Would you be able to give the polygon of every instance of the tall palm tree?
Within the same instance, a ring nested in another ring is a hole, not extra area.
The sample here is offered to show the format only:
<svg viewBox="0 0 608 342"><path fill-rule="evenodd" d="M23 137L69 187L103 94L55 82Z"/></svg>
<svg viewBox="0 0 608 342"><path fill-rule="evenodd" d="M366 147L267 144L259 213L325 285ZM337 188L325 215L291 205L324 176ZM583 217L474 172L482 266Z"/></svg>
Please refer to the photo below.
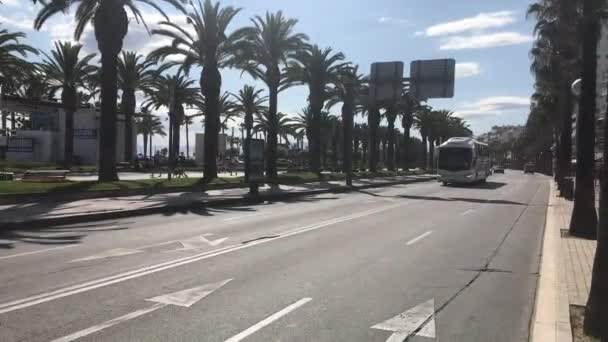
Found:
<svg viewBox="0 0 608 342"><path fill-rule="evenodd" d="M153 136L156 135L163 137L167 136L164 126L160 118L156 117L154 117L151 128L149 136L149 146L150 152L149 154L152 158L153 154Z"/></svg>
<svg viewBox="0 0 608 342"><path fill-rule="evenodd" d="M304 132L304 134L308 142L309 152L310 154L310 142L313 138L312 137L312 124L313 120L312 113L309 107L304 107L297 115L293 120L293 126L296 131L300 131Z"/></svg>
<svg viewBox="0 0 608 342"><path fill-rule="evenodd" d="M64 167L68 170L71 166L73 161L74 125L74 115L79 106L78 90L83 84L86 78L96 71L96 67L89 64L96 54L91 54L80 57L82 46L78 44L73 45L71 42L55 42L55 49L51 52L51 56L45 53L45 60L40 66L46 77L53 92L57 90L61 89L61 101L63 105L65 116L64 147Z"/></svg>
<svg viewBox="0 0 608 342"><path fill-rule="evenodd" d="M414 124L414 114L420 106L419 102L411 93L407 92L402 95L400 103L397 108L398 111L401 118L401 124L403 131L402 156L402 165L404 169L407 169L407 161L409 160L408 151L409 151L410 133L411 129Z"/></svg>
<svg viewBox="0 0 608 342"><path fill-rule="evenodd" d="M362 83L362 76L358 72L358 66L349 66L341 69L338 75L338 82L336 82L329 100L327 101L326 108L329 109L339 103L343 103L341 108L343 131L343 164L342 171L347 174L347 185L352 185L353 147L353 125L355 113L360 110L359 99Z"/></svg>
<svg viewBox="0 0 608 342"><path fill-rule="evenodd" d="M40 30L48 18L60 13L68 13L69 6L78 4L75 14L77 22L74 33L75 39L79 40L88 24L92 22L101 57L101 109L99 149L100 153L99 170L99 181L113 181L118 179L116 171L116 147L117 95L118 91L117 72L118 55L122 48L124 38L128 31L128 19L125 7L129 9L138 21L145 22L137 3L149 5L166 17L159 4L164 2L179 8L186 0L45 0L40 0L42 7L34 22L35 29Z"/></svg>
<svg viewBox="0 0 608 342"><path fill-rule="evenodd" d="M433 122L432 109L428 106L423 106L418 109L414 115L414 127L419 130L422 140L422 160L424 169L430 167L428 155L427 151L428 149L429 136L430 136L432 130Z"/></svg>
<svg viewBox="0 0 608 342"><path fill-rule="evenodd" d="M163 75L156 77L150 86L147 94L149 98L142 104L142 108L158 110L162 107L168 108L170 121L169 127L170 145L169 149L170 153L169 159L172 166L175 162L175 158L179 154L180 142L180 126L183 121L185 114L185 107L191 107L197 105L200 100L200 89L194 86L195 81L190 79L179 70L175 75Z"/></svg>
<svg viewBox="0 0 608 342"><path fill-rule="evenodd" d="M136 106L136 99L135 95L137 91L147 92L157 76L170 66L170 64L166 64L156 69L156 61L131 51L123 51L118 60L117 68L119 87L122 90L121 105L125 117L124 154L123 161L131 162L133 155L132 151L134 143L132 131L133 117Z"/></svg>
<svg viewBox="0 0 608 342"><path fill-rule="evenodd" d="M398 110L396 105L388 105L384 114L384 115L388 123L387 138L387 158L386 163L388 170L393 171L395 170L395 153L394 149L395 143L395 122L397 118L398 114Z"/></svg>
<svg viewBox="0 0 608 342"><path fill-rule="evenodd" d="M312 172L320 173L320 165L321 113L327 100L331 97L332 93L331 87L339 82L339 75L341 71L346 65L346 63L341 63L344 59L343 53L334 53L331 48L321 49L318 45L313 45L299 51L295 54L294 59L288 64L287 71L288 80L297 85L307 85L309 89L309 95L308 99L311 112L313 116L312 135L312 141L309 141L310 147L310 167Z"/></svg>
<svg viewBox="0 0 608 342"><path fill-rule="evenodd" d="M183 123L185 127L186 137L186 158L190 159L189 158L190 156L189 152L190 150L189 137L189 126L193 124L193 116L185 115L184 118Z"/></svg>
<svg viewBox="0 0 608 342"><path fill-rule="evenodd" d="M236 61L242 69L256 79L262 80L268 86L269 105L268 114L271 122L278 122L276 118L278 110L278 93L291 85L284 71L280 67L290 62L300 50L304 48L304 43L309 39L306 35L293 32L297 23L297 19L287 19L280 10L275 13L266 13L264 18L257 16L252 19L253 26L246 28L246 38L240 41L238 45L238 52ZM277 157L277 141L278 127L269 127L267 146L267 153L266 172L268 177L277 177L276 161Z"/></svg>
<svg viewBox="0 0 608 342"><path fill-rule="evenodd" d="M148 157L148 138L153 134L155 125L162 125L162 123L158 117L153 115L147 110L143 109L136 122L137 133L143 136L143 150L144 157ZM151 152L149 157L152 157Z"/></svg>
<svg viewBox="0 0 608 342"><path fill-rule="evenodd" d="M596 239L597 215L595 205L594 167L595 163L595 129L597 65L597 46L600 35L600 24L596 15L596 6L595 1L583 0L584 19L582 26L582 88L576 124L576 179L574 205L570 225L570 234L579 237L590 239Z"/></svg>
<svg viewBox="0 0 608 342"><path fill-rule="evenodd" d="M235 111L240 113L244 118L244 129L246 133L245 135L243 153L244 151L245 167L245 180L248 180L248 173L250 165L250 160L249 149L254 120L254 116L259 114L268 110L264 103L267 101L268 97L262 95L264 90L258 89L252 86L246 85L241 89L239 90L238 94L233 94L235 101Z"/></svg>
<svg viewBox="0 0 608 342"><path fill-rule="evenodd" d="M240 10L231 6L221 7L219 1L215 4L208 0L203 3L199 0L196 5L192 1L190 11L182 10L183 14L187 16L187 22L194 30L194 34L192 34L176 23L166 22L161 22L162 29L153 30L154 34L161 35L172 39L172 44L159 48L151 53L152 58L162 58L175 55L184 57L184 65L187 71L191 66L196 65L202 68L199 81L201 90L205 103L205 110L204 177L209 180L217 177L216 157L218 153L218 138L221 127L220 116L220 97L222 81L220 69L229 66L234 62L233 55L235 50L234 43L244 36L245 31L241 29L229 34L227 32L228 26Z"/></svg>

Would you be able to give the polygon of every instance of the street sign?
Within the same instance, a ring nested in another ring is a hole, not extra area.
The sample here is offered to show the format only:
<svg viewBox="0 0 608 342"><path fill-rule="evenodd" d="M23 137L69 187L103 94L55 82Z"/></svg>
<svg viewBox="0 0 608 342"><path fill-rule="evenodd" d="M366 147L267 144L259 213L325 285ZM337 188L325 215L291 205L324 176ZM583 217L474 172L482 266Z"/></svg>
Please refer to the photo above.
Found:
<svg viewBox="0 0 608 342"><path fill-rule="evenodd" d="M248 174L248 180L251 182L260 182L264 180L264 140L258 139L251 139L249 145L249 158L250 158Z"/></svg>
<svg viewBox="0 0 608 342"><path fill-rule="evenodd" d="M455 69L456 61L453 59L440 59L436 60L423 60L413 61L410 66L410 90L417 99L423 100L433 98L451 98L454 96L455 74Z"/></svg>
<svg viewBox="0 0 608 342"><path fill-rule="evenodd" d="M403 78L404 62L380 62L371 64L370 85L370 99L376 103L389 102L394 102L400 97L403 90Z"/></svg>

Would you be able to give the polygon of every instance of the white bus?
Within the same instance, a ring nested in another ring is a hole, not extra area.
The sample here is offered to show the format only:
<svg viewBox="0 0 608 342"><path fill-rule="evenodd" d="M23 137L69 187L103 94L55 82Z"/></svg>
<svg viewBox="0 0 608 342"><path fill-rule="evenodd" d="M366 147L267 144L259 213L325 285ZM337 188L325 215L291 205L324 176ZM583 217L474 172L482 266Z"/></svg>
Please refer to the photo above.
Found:
<svg viewBox="0 0 608 342"><path fill-rule="evenodd" d="M477 141L471 138L466 138L456 137L448 140L438 147L438 169L439 179L445 186L449 183L473 183L480 182L484 183L491 172L490 157L488 145Z"/></svg>

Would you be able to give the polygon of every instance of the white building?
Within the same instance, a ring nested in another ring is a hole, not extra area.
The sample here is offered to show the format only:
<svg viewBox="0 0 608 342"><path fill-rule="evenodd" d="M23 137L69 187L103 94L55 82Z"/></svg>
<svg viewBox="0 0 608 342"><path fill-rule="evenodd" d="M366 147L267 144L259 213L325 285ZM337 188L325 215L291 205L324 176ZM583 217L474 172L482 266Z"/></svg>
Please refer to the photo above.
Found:
<svg viewBox="0 0 608 342"><path fill-rule="evenodd" d="M6 159L10 161L31 162L61 162L64 158L65 122L65 115L61 103L49 101L27 99L14 96L8 96L4 95L0 104L0 110L7 112L16 112L30 117L30 127L13 131L7 140L6 153ZM74 158L84 165L94 165L98 164L100 114L99 109L82 107L74 114ZM124 161L124 115L119 113L116 134L116 156L117 162ZM134 142L132 156L136 156L136 145ZM136 132L134 124L133 135L135 141Z"/></svg>

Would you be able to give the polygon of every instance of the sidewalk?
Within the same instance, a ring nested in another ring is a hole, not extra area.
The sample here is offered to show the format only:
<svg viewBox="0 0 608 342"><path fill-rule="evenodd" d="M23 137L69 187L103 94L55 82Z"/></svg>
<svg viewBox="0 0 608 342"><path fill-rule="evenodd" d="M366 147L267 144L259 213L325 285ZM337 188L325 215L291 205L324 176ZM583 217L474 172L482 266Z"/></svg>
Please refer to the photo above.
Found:
<svg viewBox="0 0 608 342"><path fill-rule="evenodd" d="M596 242L569 236L568 229L573 208L573 203L557 196L558 192L554 184L552 184L543 246L540 277L537 293L533 333L531 341L538 342L551 341L568 342L573 341L571 316L571 305L585 306L589 293L593 260L597 243Z"/></svg>
<svg viewBox="0 0 608 342"><path fill-rule="evenodd" d="M230 205L250 203L253 199L247 197L248 191L246 187L237 189L213 190L202 192L187 192L107 198L88 199L66 202L47 202L4 205L0 205L0 228L18 225L64 224L88 221L101 220L163 212L187 210L212 205ZM272 200L337 191L346 191L352 188L346 187L343 180L326 182L295 185L284 185L260 187L260 196L254 200ZM353 189L358 189L434 180L435 176L425 175L418 176L406 176L353 180Z"/></svg>

